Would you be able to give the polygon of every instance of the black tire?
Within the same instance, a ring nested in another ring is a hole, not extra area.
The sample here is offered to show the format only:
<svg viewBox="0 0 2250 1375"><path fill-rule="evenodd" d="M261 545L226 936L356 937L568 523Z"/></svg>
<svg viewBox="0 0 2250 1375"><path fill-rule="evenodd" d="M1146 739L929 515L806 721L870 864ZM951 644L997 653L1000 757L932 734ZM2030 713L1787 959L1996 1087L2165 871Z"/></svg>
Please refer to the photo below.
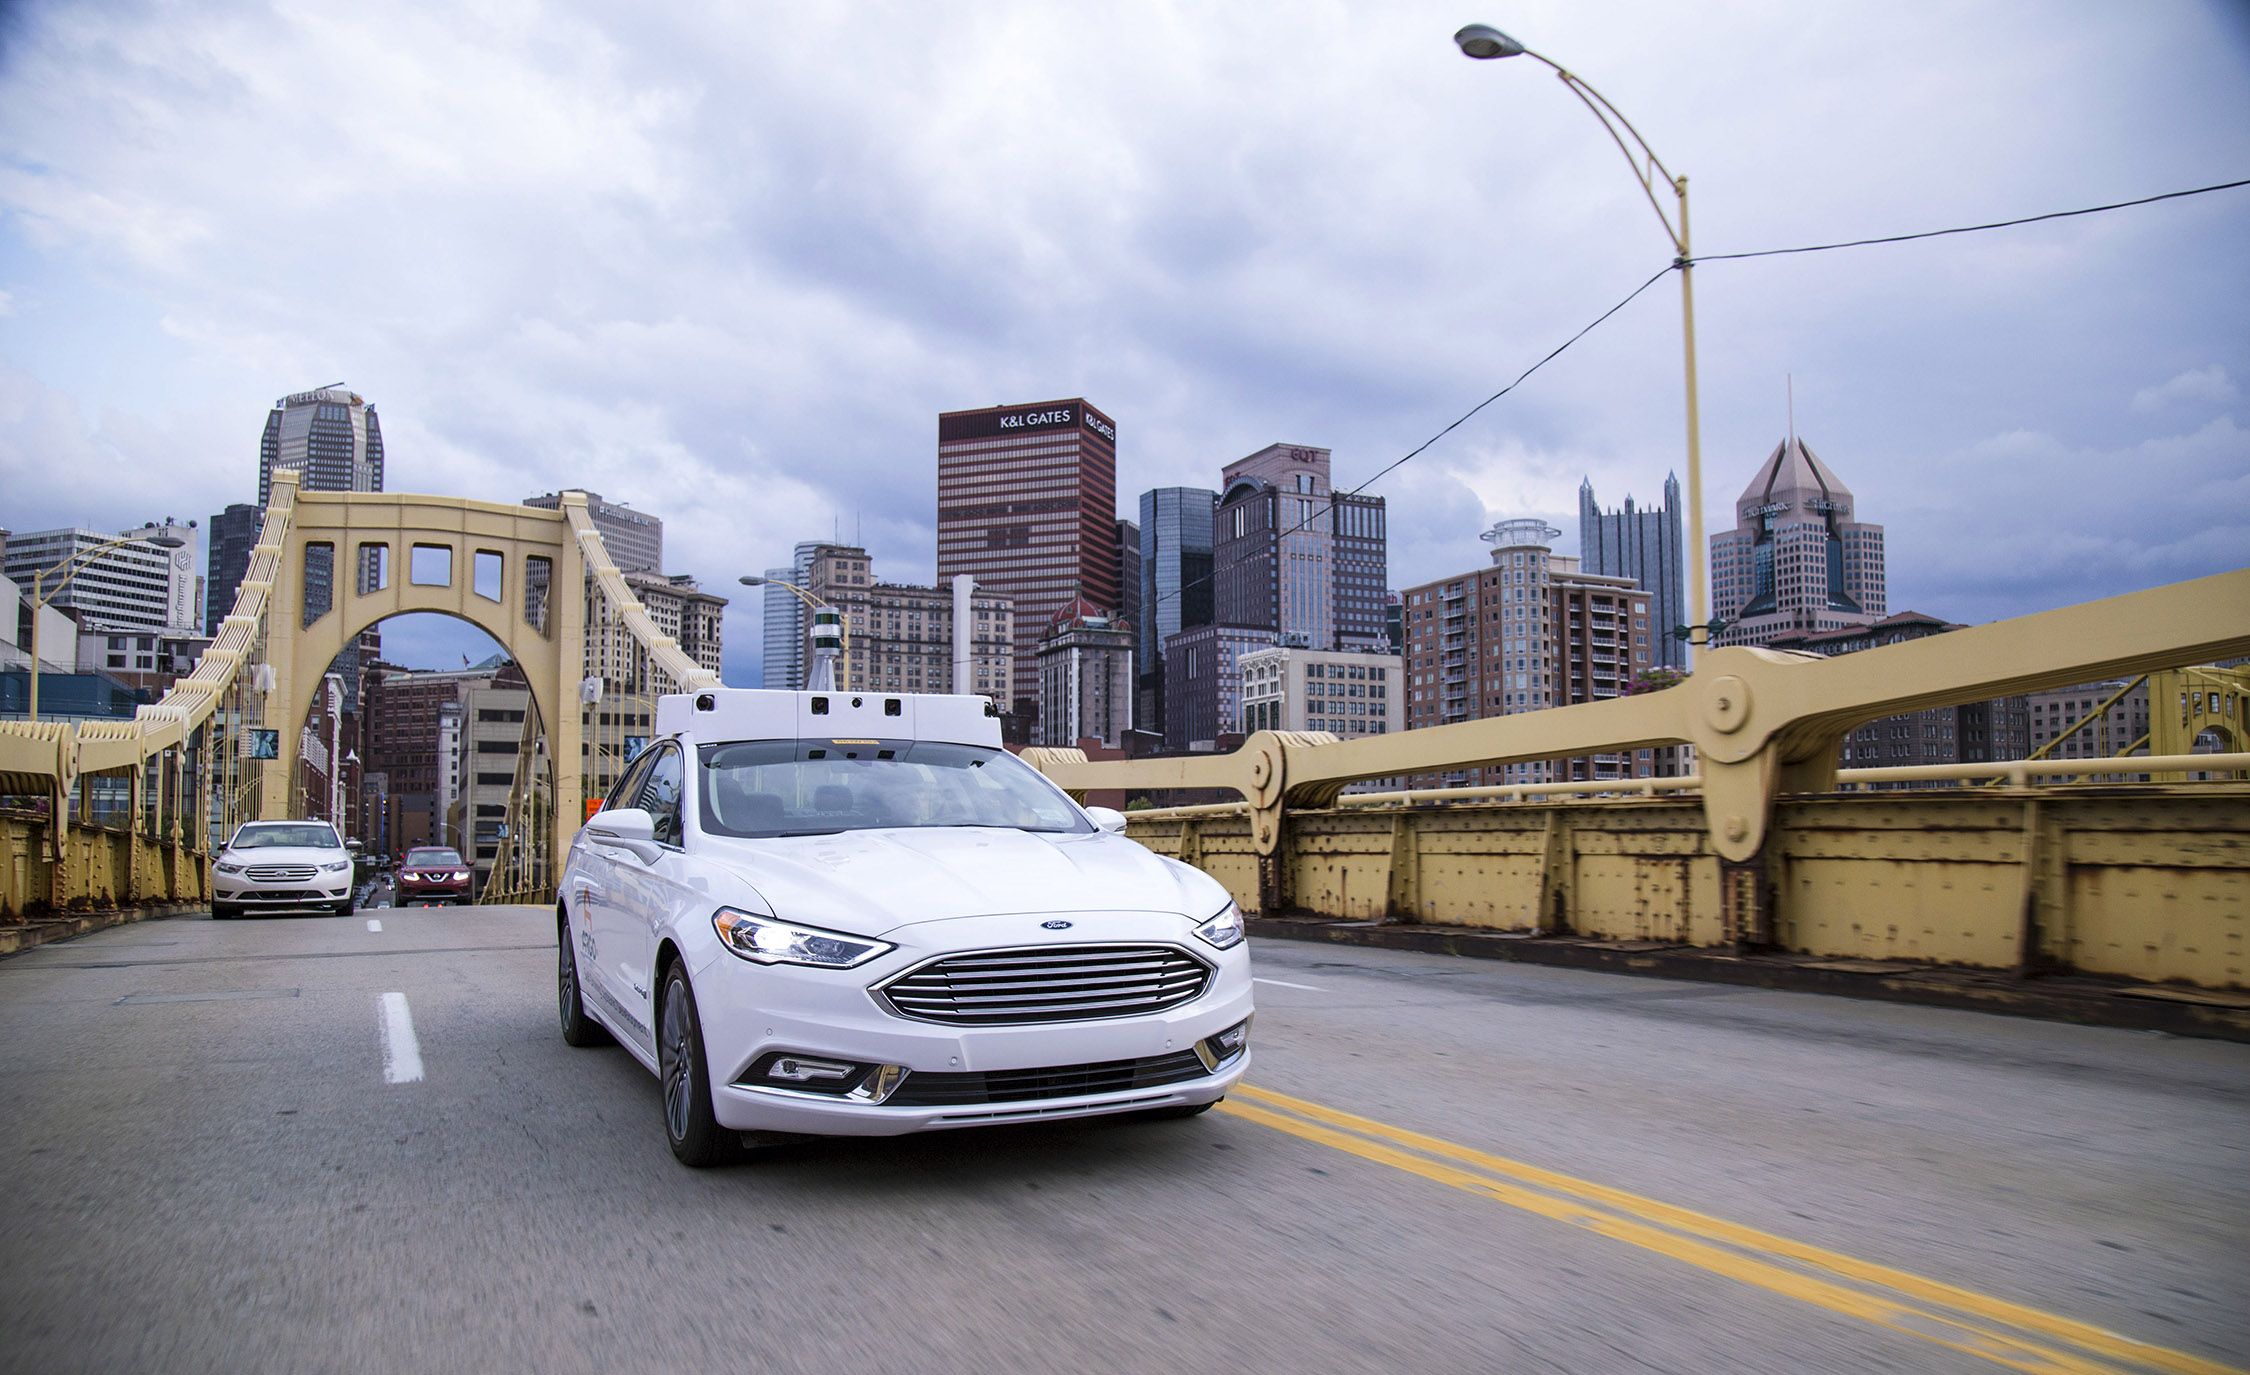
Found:
<svg viewBox="0 0 2250 1375"><path fill-rule="evenodd" d="M733 1163L742 1156L740 1136L717 1123L712 1105L706 1057L693 993L683 963L675 961L665 974L660 997L658 1049L664 1123L667 1139L675 1158L692 1168L704 1168Z"/></svg>
<svg viewBox="0 0 2250 1375"><path fill-rule="evenodd" d="M211 904L211 915L214 920L229 920L239 917L241 910L239 905L213 900Z"/></svg>
<svg viewBox="0 0 2250 1375"><path fill-rule="evenodd" d="M348 896L335 904L332 908L334 915L347 917L353 915L356 910L356 903L354 898Z"/></svg>
<svg viewBox="0 0 2250 1375"><path fill-rule="evenodd" d="M584 1048L602 1045L611 1039L605 1030L585 1013L575 969L575 961L567 921L560 924L558 932L558 1006L563 1040L570 1046Z"/></svg>
<svg viewBox="0 0 2250 1375"><path fill-rule="evenodd" d="M1187 1119L1206 1113L1222 1099L1206 1103L1172 1106L1148 1110L1134 1115L1138 1120L1151 1121L1163 1121Z"/></svg>

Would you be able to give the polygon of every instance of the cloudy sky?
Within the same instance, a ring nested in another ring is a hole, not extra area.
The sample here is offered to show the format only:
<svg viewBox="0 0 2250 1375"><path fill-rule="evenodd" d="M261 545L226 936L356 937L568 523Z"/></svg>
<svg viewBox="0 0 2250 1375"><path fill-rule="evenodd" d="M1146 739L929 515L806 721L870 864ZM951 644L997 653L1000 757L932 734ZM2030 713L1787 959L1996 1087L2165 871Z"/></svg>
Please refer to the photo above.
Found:
<svg viewBox="0 0 2250 1375"><path fill-rule="evenodd" d="M670 565L724 591L804 538L859 534L888 579L932 577L935 415L945 409L1083 395L1120 422L1120 508L1148 486L1213 483L1220 465L1275 440L1329 446L1348 486L1421 442L1663 266L1670 253L1640 189L1596 122L1542 67L1463 59L1449 37L1465 21L1494 22L1599 86L1692 184L1696 249L1720 253L1970 224L2250 177L2250 8L2234 3L1514 2L1504 10L1421 3L804 5L8 3L0 26L0 527L123 526L254 499L256 440L280 394L343 379L381 410L391 488L501 500L582 485L664 517ZM1789 376L1799 430L1889 531L1891 603L1973 623L2250 563L2250 189L1983 235L1702 267L1696 279L1707 498L1718 519L1784 430ZM1531 381L1374 488L1390 499L1394 586L1472 567L1492 519L1543 515L1575 538L1576 486L1649 499L1683 459L1679 292L1664 281ZM739 595L727 622L729 681L756 682L758 606ZM392 634L393 652L438 663L453 644L423 627Z"/></svg>

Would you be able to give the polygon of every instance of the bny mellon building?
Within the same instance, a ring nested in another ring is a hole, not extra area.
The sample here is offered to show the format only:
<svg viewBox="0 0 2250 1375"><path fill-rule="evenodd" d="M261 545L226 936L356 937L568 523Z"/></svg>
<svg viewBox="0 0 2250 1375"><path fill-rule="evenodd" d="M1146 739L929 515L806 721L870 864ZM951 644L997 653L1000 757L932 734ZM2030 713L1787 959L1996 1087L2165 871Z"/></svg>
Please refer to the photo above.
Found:
<svg viewBox="0 0 2250 1375"><path fill-rule="evenodd" d="M1737 528L1711 536L1713 612L1728 624L1713 640L1718 645L1762 645L1784 634L1816 633L1873 624L1888 615L1883 526L1855 522L1853 493L1799 438L1791 434L1771 454L1737 500Z"/></svg>

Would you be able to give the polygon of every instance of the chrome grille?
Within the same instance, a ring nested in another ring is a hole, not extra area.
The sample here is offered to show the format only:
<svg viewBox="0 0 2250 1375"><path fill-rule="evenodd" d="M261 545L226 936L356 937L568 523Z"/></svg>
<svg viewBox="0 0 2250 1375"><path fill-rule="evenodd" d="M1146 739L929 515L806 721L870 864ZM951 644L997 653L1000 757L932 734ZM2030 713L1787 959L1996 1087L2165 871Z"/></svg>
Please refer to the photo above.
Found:
<svg viewBox="0 0 2250 1375"><path fill-rule="evenodd" d="M1211 976L1211 967L1180 949L1166 946L1051 946L980 952L948 957L912 970L878 989L879 996L901 1017L948 1024L983 1025L1078 1021L1141 1015L1174 1007L1202 994Z"/></svg>
<svg viewBox="0 0 2250 1375"><path fill-rule="evenodd" d="M286 881L304 881L312 879L317 872L317 865L261 865L248 867L246 873L248 878L263 882Z"/></svg>

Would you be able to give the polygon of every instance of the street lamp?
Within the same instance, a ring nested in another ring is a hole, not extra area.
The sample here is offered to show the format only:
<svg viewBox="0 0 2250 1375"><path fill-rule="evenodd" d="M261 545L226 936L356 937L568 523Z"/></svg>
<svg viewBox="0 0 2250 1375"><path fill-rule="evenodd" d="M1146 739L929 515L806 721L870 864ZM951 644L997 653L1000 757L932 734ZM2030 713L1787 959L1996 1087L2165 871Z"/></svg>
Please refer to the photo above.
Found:
<svg viewBox="0 0 2250 1375"><path fill-rule="evenodd" d="M851 679L848 623L841 613L804 588L783 579L747 574L737 579L744 586L779 586L791 592L814 614L811 636L814 643L815 661L813 672L808 675L807 686L808 690L848 690ZM826 663L830 647L824 642L834 639L841 661L840 682L817 682L820 668Z"/></svg>
<svg viewBox="0 0 2250 1375"><path fill-rule="evenodd" d="M1484 61L1525 55L1548 67L1590 109L1624 154L1675 250L1674 266L1679 270L1682 289L1685 366L1688 504L1689 510L1688 555L1693 623L1686 628L1690 645L1708 645L1710 632L1700 459L1699 413L1695 351L1687 177L1673 175L1624 116L1602 95L1575 74L1490 25L1473 24L1458 30L1453 39L1466 56ZM1670 215L1654 189L1660 182L1676 196L1676 212Z"/></svg>
<svg viewBox="0 0 2250 1375"><path fill-rule="evenodd" d="M50 596L58 595L101 554L134 543L145 543L167 551L182 547L187 541L171 533L172 527L168 522L152 534L134 533L118 537L86 549L74 551L56 564L35 573L31 609L30 657L27 710L28 720L35 723L39 718L40 613ZM45 586L45 578L59 572L65 573L50 593ZM86 560L75 569L68 566Z"/></svg>

